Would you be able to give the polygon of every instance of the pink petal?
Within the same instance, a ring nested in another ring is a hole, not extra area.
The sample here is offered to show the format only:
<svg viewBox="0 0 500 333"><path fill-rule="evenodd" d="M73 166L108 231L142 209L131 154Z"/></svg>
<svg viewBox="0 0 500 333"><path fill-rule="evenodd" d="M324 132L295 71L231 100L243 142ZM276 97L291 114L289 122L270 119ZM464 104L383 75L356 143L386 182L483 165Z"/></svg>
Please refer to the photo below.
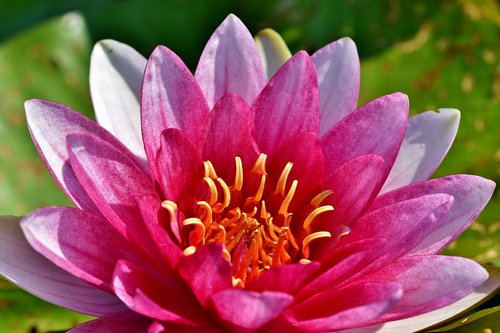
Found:
<svg viewBox="0 0 500 333"><path fill-rule="evenodd" d="M454 196L454 203L449 212L443 219L441 223L441 227L435 230L411 252L415 254L433 254L439 252L460 235L477 217L486 205L493 193L495 186L495 182L477 176L465 175L453 175L424 182L405 187L385 194L377 198L370 208L372 210L398 202L429 194L438 193L446 193Z"/></svg>
<svg viewBox="0 0 500 333"><path fill-rule="evenodd" d="M373 261L367 262L368 269L371 270L393 261L412 250L416 246L433 231L441 226L444 217L448 212L453 202L453 197L447 194L435 194L418 197L414 199L404 201L381 208L365 215L352 226L350 234L344 237L341 241L351 242L368 238L386 238L387 242L383 249L379 253L379 258ZM366 274L366 269L358 272L356 276Z"/></svg>
<svg viewBox="0 0 500 333"><path fill-rule="evenodd" d="M368 282L366 283L349 286L340 290L333 288L311 298L287 311L285 315L292 325L305 330L322 332L345 329L360 326L364 323L374 320L394 307L401 299L403 295L402 287L396 283L374 283Z"/></svg>
<svg viewBox="0 0 500 333"><path fill-rule="evenodd" d="M360 77L360 66L359 59L355 43L350 38L346 37L338 40L329 44L317 51L312 55L312 59L318 79L320 94L321 105L320 124L320 136L323 136L331 128L342 119L356 109L359 91Z"/></svg>
<svg viewBox="0 0 500 333"><path fill-rule="evenodd" d="M252 107L255 113L255 138L260 149L265 153L271 153L281 146L285 141L302 132L319 132L319 94L316 76L311 59L306 52L302 51L296 54L284 64L266 86L256 100Z"/></svg>
<svg viewBox="0 0 500 333"><path fill-rule="evenodd" d="M93 286L79 279L58 267L34 250L25 239L19 224L19 218L9 217L0 217L0 274L15 284L36 296L56 305L68 308L72 310L91 315L98 316L118 312L125 310L124 304L115 296Z"/></svg>
<svg viewBox="0 0 500 333"><path fill-rule="evenodd" d="M94 213L99 214L92 200L89 196L82 188L69 161L69 157L66 147L66 135L73 133L78 133L82 132L96 135L123 152L126 156L130 157L134 164L140 165L140 163L128 149L108 132L104 129L77 112L63 105L41 100L30 100L25 103L26 113L29 129L34 142L47 167L62 189L70 199L76 206Z"/></svg>
<svg viewBox="0 0 500 333"><path fill-rule="evenodd" d="M312 275L318 271L319 267L319 262L313 262L306 264L296 263L273 267L269 270L265 271L261 274L247 286L247 289L257 291L276 291L293 294L299 289L303 287L305 283Z"/></svg>
<svg viewBox="0 0 500 333"><path fill-rule="evenodd" d="M222 256L222 245L217 243L211 243L198 248L194 254L186 257L179 265L179 273L191 287L191 289L202 305L206 305L208 300L211 295L218 292L232 287L231 269L228 261Z"/></svg>
<svg viewBox="0 0 500 333"><path fill-rule="evenodd" d="M162 132L169 128L176 128L182 131L193 143L198 144L209 113L209 109L202 92L196 81L186 66L176 54L164 46L158 46L149 58L144 75L141 104L141 111L142 133L147 156L154 176L162 172L155 169L156 154L160 147L160 137Z"/></svg>
<svg viewBox="0 0 500 333"><path fill-rule="evenodd" d="M21 226L28 241L34 249L63 269L78 277L107 291L112 291L111 282L114 266L119 259L127 258L133 261L143 261L143 259L117 231L105 220L75 208L57 207L48 207L34 211L22 219Z"/></svg>
<svg viewBox="0 0 500 333"><path fill-rule="evenodd" d="M311 194L312 191L317 191L323 176L323 171L324 159L319 140L317 134L312 132L303 132L289 139L278 149L270 156L271 160L269 164L269 172L271 179L279 179L282 172L288 162L294 163L293 164L286 186L286 189L290 188L293 180L298 180L298 185L296 193L292 202L292 208L298 204L300 205L303 199Z"/></svg>
<svg viewBox="0 0 500 333"><path fill-rule="evenodd" d="M234 92L239 94L250 106L265 85L265 77L262 62L252 36L243 23L235 15L230 14L220 25L215 31L207 43L201 56L196 70L195 77L200 86L203 91L209 106L211 108L215 105L219 98L229 92Z"/></svg>
<svg viewBox="0 0 500 333"><path fill-rule="evenodd" d="M148 318L131 311L123 311L125 312L100 317L100 318L82 324L68 331L68 333L107 333L119 331L121 333L134 333L147 332L147 330L153 321L151 318Z"/></svg>
<svg viewBox="0 0 500 333"><path fill-rule="evenodd" d="M94 109L98 123L118 138L139 158L145 162L146 158L141 134L140 111L139 103L142 81L146 60L142 55L128 45L112 40L102 40L97 43L92 51L90 67L90 87Z"/></svg>
<svg viewBox="0 0 500 333"><path fill-rule="evenodd" d="M385 162L385 169L382 175L383 179L387 176L393 164L399 150L406 129L409 106L408 97L400 92L378 98L365 105L345 118L322 137L322 145L325 158L325 174L329 174L344 163L358 156L369 154L375 154L381 156Z"/></svg>
<svg viewBox="0 0 500 333"><path fill-rule="evenodd" d="M161 136L161 146L157 156L157 168L162 171L159 175L159 184L166 198L175 202L182 208L185 203L180 199L186 200L186 206L192 209L194 190L197 183L201 181L204 175L203 162L200 155L200 151L190 142L185 134L179 130L175 129L166 129Z"/></svg>
<svg viewBox="0 0 500 333"><path fill-rule="evenodd" d="M225 332L221 326L212 322L204 326L192 327L158 322L154 322L148 329L147 333L218 333Z"/></svg>
<svg viewBox="0 0 500 333"><path fill-rule="evenodd" d="M233 330L240 331L248 331L252 332L257 330L270 321L280 315L283 310L293 301L293 296L280 292L267 291L259 292L236 289L228 289L212 295L211 300L217 314L220 319L229 327Z"/></svg>
<svg viewBox="0 0 500 333"><path fill-rule="evenodd" d="M460 117L459 111L454 109L440 109L439 113L428 111L410 118L408 124L408 128L396 161L381 192L386 192L404 186L429 179L441 162L448 151L457 133Z"/></svg>
<svg viewBox="0 0 500 333"><path fill-rule="evenodd" d="M419 331L432 326L453 317L457 317L468 312L484 301L498 289L500 284L500 275L491 273L489 279L473 292L457 301L444 307L419 315L399 320L387 322L380 324L363 328L345 331L342 333L371 333L375 331L381 333L389 333L412 332Z"/></svg>
<svg viewBox="0 0 500 333"><path fill-rule="evenodd" d="M360 216L375 197L383 184L382 173L384 170L384 160L379 155L362 155L347 162L335 170L323 183L323 188L333 190L333 194L325 199L322 205L333 205L334 211L328 215L328 218L319 223L318 229L327 231L339 224L350 225Z"/></svg>
<svg viewBox="0 0 500 333"><path fill-rule="evenodd" d="M158 254L143 222L142 215L138 203L142 197L158 197L149 178L121 151L110 144L95 136L74 134L68 136L67 141L71 164L76 172L78 179L87 193L91 195L94 202L106 219L128 240L134 243L148 253L154 255Z"/></svg>
<svg viewBox="0 0 500 333"><path fill-rule="evenodd" d="M132 263L121 260L116 266L113 279L113 285L115 292L131 310L152 318L160 320L184 325L195 326L207 321L207 318L188 288L179 280L172 276L155 274L154 272L147 272Z"/></svg>
<svg viewBox="0 0 500 333"><path fill-rule="evenodd" d="M468 294L488 279L488 273L480 265L473 261L465 258L431 255L429 256L420 256L404 257L365 278L367 281L378 282L387 282L391 281L399 283L403 288L404 295L400 303L376 322L382 322L409 317L428 312L455 302Z"/></svg>
<svg viewBox="0 0 500 333"><path fill-rule="evenodd" d="M248 105L239 95L232 93L228 93L221 98L215 106L209 118L203 150L203 159L211 161L217 172L225 181L229 183L234 181L235 167L235 157L239 156L242 160L243 169L246 170L250 169L257 159L258 155L256 144L253 140L253 136L254 128L252 111Z"/></svg>

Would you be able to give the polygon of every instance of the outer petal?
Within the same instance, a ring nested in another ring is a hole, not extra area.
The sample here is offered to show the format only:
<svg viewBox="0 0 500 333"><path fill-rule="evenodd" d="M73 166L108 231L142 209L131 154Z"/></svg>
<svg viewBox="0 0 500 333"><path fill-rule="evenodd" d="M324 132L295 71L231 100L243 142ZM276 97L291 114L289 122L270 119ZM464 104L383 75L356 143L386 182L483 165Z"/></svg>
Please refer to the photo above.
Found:
<svg viewBox="0 0 500 333"><path fill-rule="evenodd" d="M93 200L100 211L113 226L128 240L152 256L158 255L157 250L152 242L142 218L141 212L138 204L140 199L144 197L158 197L150 180L123 152L106 142L95 136L74 134L68 136L67 140L71 164L76 172L78 179L87 193L91 195Z"/></svg>
<svg viewBox="0 0 500 333"><path fill-rule="evenodd" d="M153 323L152 319L143 316L131 311L124 311L124 312L101 317L95 320L84 323L68 331L68 333L106 333L119 331L121 333L145 333L148 331L148 327Z"/></svg>
<svg viewBox="0 0 500 333"><path fill-rule="evenodd" d="M485 282L476 290L458 301L449 305L430 312L408 318L385 323L358 329L342 331L344 333L371 333L375 332L382 333L388 333L413 332L425 329L448 319L459 316L466 313L470 309L475 307L497 291L500 287L500 275L494 274L490 272L490 278Z"/></svg>
<svg viewBox="0 0 500 333"><path fill-rule="evenodd" d="M268 28L259 32L254 39L262 60L267 80L270 80L271 78L286 61L292 56L286 44L280 35L274 30Z"/></svg>
<svg viewBox="0 0 500 333"><path fill-rule="evenodd" d="M207 43L203 52L196 70L195 77L204 93L211 109L220 97L229 92L237 92L247 103L251 105L264 86L265 82L264 72L261 60L256 46L250 33L241 21L235 15L231 14L220 24Z"/></svg>
<svg viewBox="0 0 500 333"><path fill-rule="evenodd" d="M433 254L438 252L443 249L460 235L477 217L486 205L493 193L495 186L495 182L477 176L465 175L453 175L424 182L405 187L394 191L389 192L377 198L370 208L371 211L398 202L411 199L428 194L439 193L446 193L454 196L454 203L449 212L443 219L441 223L441 227L435 230L412 251L412 253L419 254Z"/></svg>
<svg viewBox="0 0 500 333"><path fill-rule="evenodd" d="M99 214L92 200L86 192L82 188L73 168L69 163L69 156L66 147L66 136L73 133L88 133L99 137L118 149L133 160L135 164L140 165L140 163L130 151L119 141L107 131L82 115L75 111L63 105L41 100L30 100L25 103L26 113L29 129L34 142L47 167L68 197L74 202L77 207Z"/></svg>
<svg viewBox="0 0 500 333"><path fill-rule="evenodd" d="M319 132L319 94L316 75L310 58L304 50L296 54L284 64L259 95L252 107L255 113L255 138L260 150L266 153L271 153L287 140L302 132Z"/></svg>
<svg viewBox="0 0 500 333"><path fill-rule="evenodd" d="M132 263L124 261L119 261L114 272L113 285L115 292L129 308L143 315L164 321L190 326L200 324L207 321L207 318L194 297L184 284L173 276L155 274L154 272L147 272Z"/></svg>
<svg viewBox="0 0 500 333"><path fill-rule="evenodd" d="M396 283L389 283L385 284L368 282L347 287L339 290L333 289L324 292L311 298L287 311L285 315L292 325L308 331L317 331L322 332L345 329L358 326L375 319L388 311L396 305L403 296L403 292L401 286Z"/></svg>
<svg viewBox="0 0 500 333"><path fill-rule="evenodd" d="M125 310L124 304L115 296L96 288L61 269L34 250L26 240L19 225L19 218L11 217L0 217L0 274L15 284L38 297L56 305L94 316L99 316Z"/></svg>
<svg viewBox="0 0 500 333"><path fill-rule="evenodd" d="M146 64L146 59L134 49L127 45L113 40L102 40L96 44L92 52L90 67L90 88L95 112L98 123L118 138L139 158L145 161L146 157L141 135L140 110L140 95L143 75Z"/></svg>
<svg viewBox="0 0 500 333"><path fill-rule="evenodd" d="M226 325L234 330L254 332L264 325L281 314L293 300L293 296L285 293L268 291L260 292L250 291L238 289L228 289L212 295L211 300L216 312L219 317Z"/></svg>
<svg viewBox="0 0 500 333"><path fill-rule="evenodd" d="M360 63L355 43L350 38L346 37L331 43L316 52L312 56L312 60L317 74L320 93L321 104L320 127L320 136L323 136L331 128L343 118L356 109L359 91L360 77Z"/></svg>
<svg viewBox="0 0 500 333"><path fill-rule="evenodd" d="M404 255L413 249L427 236L442 225L443 218L447 213L453 203L453 197L446 194L434 194L400 202L377 210L365 215L352 226L350 234L340 241L351 242L371 237L388 239L386 245L378 251L378 258L372 261L366 262L366 266L365 270L359 270L356 275L351 277L351 280L366 273L366 269L370 271L387 264Z"/></svg>
<svg viewBox="0 0 500 333"><path fill-rule="evenodd" d="M387 192L396 188L429 179L441 162L448 151L457 133L460 117L460 112L455 109L440 109L438 113L430 111L420 114L410 118L408 124L408 128L395 163L383 187L382 192Z"/></svg>
<svg viewBox="0 0 500 333"><path fill-rule="evenodd" d="M156 175L155 165L157 152L160 147L160 135L165 129L176 128L182 131L193 143L198 144L209 113L209 109L201 90L188 68L177 55L164 46L158 46L149 58L144 75L141 104L141 117L143 138L148 159L153 175Z"/></svg>
<svg viewBox="0 0 500 333"><path fill-rule="evenodd" d="M404 257L372 274L366 277L365 281L382 282L393 281L402 284L404 296L399 304L387 314L377 320L377 322L382 322L410 317L434 310L452 303L467 295L488 279L488 273L480 265L467 258L439 256L433 255L429 256L422 256Z"/></svg>
<svg viewBox="0 0 500 333"><path fill-rule="evenodd" d="M186 281L190 285L193 292L203 306L206 304L211 295L218 292L232 287L231 272L231 268L229 262L222 256L222 244L210 243L200 248L192 255L185 258L179 265L179 273Z"/></svg>
<svg viewBox="0 0 500 333"><path fill-rule="evenodd" d="M228 93L219 100L212 111L208 123L203 150L203 160L210 160L213 164L218 174L228 182L234 181L234 176L236 167L235 156L239 156L242 160L243 169L247 170L254 164L258 156L257 148L253 138L254 127L252 111L246 102L238 95L234 93Z"/></svg>
<svg viewBox="0 0 500 333"><path fill-rule="evenodd" d="M398 153L406 129L409 105L407 96L400 93L395 93L377 99L365 105L345 118L327 133L323 136L322 143L325 159L325 175L333 172L336 168L349 160L361 155L370 154L380 155L385 160L385 170L382 177L385 178L388 174Z"/></svg>
<svg viewBox="0 0 500 333"><path fill-rule="evenodd" d="M62 207L47 207L35 211L23 218L21 226L28 241L33 248L60 267L74 275L103 289L111 291L111 279L116 262L120 259L126 258L133 261L143 261L143 259L117 231L103 219L78 209Z"/></svg>

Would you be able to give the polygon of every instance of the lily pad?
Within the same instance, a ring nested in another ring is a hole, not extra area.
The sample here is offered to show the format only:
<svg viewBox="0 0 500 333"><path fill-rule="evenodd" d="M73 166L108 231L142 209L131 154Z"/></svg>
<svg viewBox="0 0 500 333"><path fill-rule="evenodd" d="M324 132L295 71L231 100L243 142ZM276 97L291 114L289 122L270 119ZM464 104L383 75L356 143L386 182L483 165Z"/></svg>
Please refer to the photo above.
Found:
<svg viewBox="0 0 500 333"><path fill-rule="evenodd" d="M41 206L52 205L68 205L69 203L44 166L29 136L24 112L23 101L32 98L40 98L60 102L90 115L92 110L89 93L88 74L90 44L83 19L79 15L71 13L35 27L0 45L0 119L0 189L0 214L22 215Z"/></svg>

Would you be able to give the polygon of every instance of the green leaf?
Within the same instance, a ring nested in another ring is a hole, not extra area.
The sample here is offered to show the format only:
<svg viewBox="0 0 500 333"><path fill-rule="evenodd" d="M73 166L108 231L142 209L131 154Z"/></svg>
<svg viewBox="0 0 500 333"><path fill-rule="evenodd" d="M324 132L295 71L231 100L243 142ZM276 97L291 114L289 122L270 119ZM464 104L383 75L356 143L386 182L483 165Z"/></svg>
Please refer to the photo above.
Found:
<svg viewBox="0 0 500 333"><path fill-rule="evenodd" d="M0 214L22 215L38 207L49 205L68 205L69 203L44 166L29 136L23 106L24 101L31 98L40 98L59 102L90 115L92 109L89 95L88 76L90 45L83 19L78 14L70 13L29 30L0 45L0 109L0 181L2 185L0 189Z"/></svg>
<svg viewBox="0 0 500 333"><path fill-rule="evenodd" d="M500 323L500 305L492 308L487 309L476 312L453 323L444 327L437 329L431 330L430 333L438 332L469 333L475 333L473 332L481 333L494 332Z"/></svg>

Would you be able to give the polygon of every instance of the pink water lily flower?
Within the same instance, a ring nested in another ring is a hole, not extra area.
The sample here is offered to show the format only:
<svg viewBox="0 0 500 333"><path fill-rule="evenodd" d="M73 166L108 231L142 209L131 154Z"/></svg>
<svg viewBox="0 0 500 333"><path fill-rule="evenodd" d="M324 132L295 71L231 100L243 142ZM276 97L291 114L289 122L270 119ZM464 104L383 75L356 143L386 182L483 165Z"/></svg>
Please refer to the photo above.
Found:
<svg viewBox="0 0 500 333"><path fill-rule="evenodd" d="M98 125L66 106L42 100L26 101L26 112L31 135L47 167L76 207L45 207L23 217L20 224L4 219L0 225L0 273L30 292L54 304L99 317L70 331L74 332L323 332L328 331L371 332L416 330L446 318L455 303L464 308L498 285L498 281L470 294L487 280L489 274L473 260L437 254L473 222L491 196L495 183L477 176L457 175L428 180L448 150L458 128L459 112L451 109L424 113L408 119L408 97L399 92L378 98L356 110L359 86L359 61L354 43L347 38L331 43L311 56L301 50L281 65L272 34L261 36L257 45L241 21L231 14L216 30L203 51L194 77L176 53L159 45L147 61L129 46L110 40L99 42L92 53L90 84Z"/></svg>

